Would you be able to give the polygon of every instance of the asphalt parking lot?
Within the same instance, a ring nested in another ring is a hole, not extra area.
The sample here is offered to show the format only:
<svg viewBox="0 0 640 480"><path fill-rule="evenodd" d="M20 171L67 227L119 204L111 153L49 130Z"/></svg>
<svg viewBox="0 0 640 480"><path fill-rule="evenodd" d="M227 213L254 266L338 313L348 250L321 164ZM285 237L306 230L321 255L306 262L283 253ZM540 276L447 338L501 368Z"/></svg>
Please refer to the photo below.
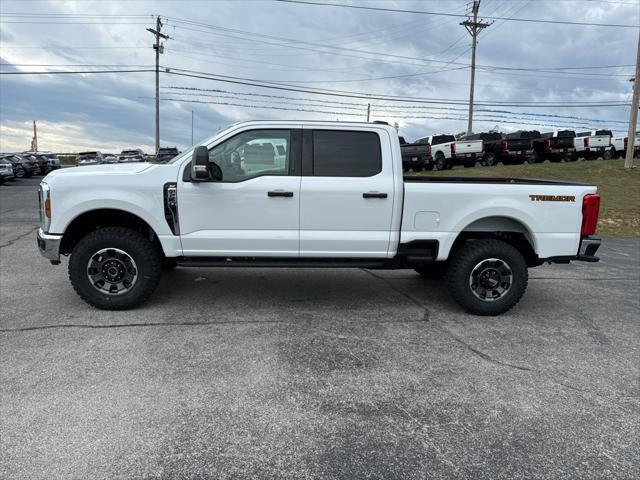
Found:
<svg viewBox="0 0 640 480"><path fill-rule="evenodd" d="M37 178L11 182L0 187L0 479L94 478L303 478L380 479L470 478L475 479L640 478L640 238L605 239L600 263L547 266L532 270L529 289L522 302L510 313L493 319L462 314L438 281L425 281L412 271L179 268L165 276L159 289L144 307L127 313L94 310L79 299L68 282L65 262L56 268L39 256L35 243Z"/></svg>

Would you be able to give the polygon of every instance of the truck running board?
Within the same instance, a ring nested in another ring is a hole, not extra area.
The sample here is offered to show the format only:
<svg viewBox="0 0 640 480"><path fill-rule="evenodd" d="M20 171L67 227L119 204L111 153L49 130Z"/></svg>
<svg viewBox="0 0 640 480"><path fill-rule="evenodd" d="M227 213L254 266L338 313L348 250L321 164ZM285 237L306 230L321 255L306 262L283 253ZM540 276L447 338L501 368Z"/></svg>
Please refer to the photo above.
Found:
<svg viewBox="0 0 640 480"><path fill-rule="evenodd" d="M285 268L289 267L302 268L351 268L355 267L364 268L385 268L389 263L389 259L360 259L338 258L312 258L286 257L282 258L260 257L180 257L176 259L178 266L195 267L264 267L275 268L280 267Z"/></svg>

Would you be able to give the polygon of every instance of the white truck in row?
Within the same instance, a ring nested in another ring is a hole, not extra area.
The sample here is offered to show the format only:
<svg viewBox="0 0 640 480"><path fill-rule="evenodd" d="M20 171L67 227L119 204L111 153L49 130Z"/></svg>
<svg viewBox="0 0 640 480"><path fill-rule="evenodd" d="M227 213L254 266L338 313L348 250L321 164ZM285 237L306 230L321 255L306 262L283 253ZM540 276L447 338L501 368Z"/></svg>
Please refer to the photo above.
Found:
<svg viewBox="0 0 640 480"><path fill-rule="evenodd" d="M467 311L484 316L504 313L518 302L527 288L528 269L548 262L595 261L600 241L595 235L600 199L595 185L509 178L404 177L398 136L394 128L382 124L298 121L258 121L235 124L164 164L131 163L58 170L45 177L39 189L42 224L36 236L40 252L55 265L67 254L70 281L80 297L95 307L112 310L133 308L146 300L157 287L162 271L179 265L197 267L355 267L371 269L414 269L425 277L445 276L453 298Z"/></svg>

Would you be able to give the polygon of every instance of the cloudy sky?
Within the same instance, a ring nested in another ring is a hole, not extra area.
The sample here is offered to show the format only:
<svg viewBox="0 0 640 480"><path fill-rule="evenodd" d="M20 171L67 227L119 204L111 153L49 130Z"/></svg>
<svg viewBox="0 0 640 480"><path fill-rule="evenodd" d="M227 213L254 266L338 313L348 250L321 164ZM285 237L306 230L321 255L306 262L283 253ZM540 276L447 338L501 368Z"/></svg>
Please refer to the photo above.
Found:
<svg viewBox="0 0 640 480"><path fill-rule="evenodd" d="M160 64L173 73L161 73L161 145L185 147L191 144L191 118L193 110L195 142L231 123L251 119L291 119L366 120L367 103L371 103L371 119L399 123L400 133L410 140L434 133L457 133L466 129L466 102L469 94L470 37L455 17L288 3L269 0L168 1L77 1L4 0L0 1L0 52L2 72L117 70L149 70L154 64L153 37L146 29L154 26L156 14L161 16L168 36ZM547 131L566 126L580 129L608 127L618 133L626 133L629 105L581 108L558 105L569 102L629 102L639 28L605 27L497 20L479 36L476 82L476 101L490 104L476 107L474 131L485 131L497 126L502 132L525 128ZM0 151L17 151L29 148L32 120L38 121L39 149L63 152L94 149L111 152L127 147L140 147L151 153L154 148L154 73L122 71L111 73L0 76ZM555 20L594 23L640 25L639 0L481 0L480 16ZM461 14L466 13L467 0L392 0L348 1L328 0L324 3ZM369 99L317 94L321 91L334 94L338 91L427 100L435 103L401 102L396 99ZM256 81L303 92L245 85ZM530 102L530 106L499 106L505 102ZM237 83L213 81L211 74Z"/></svg>

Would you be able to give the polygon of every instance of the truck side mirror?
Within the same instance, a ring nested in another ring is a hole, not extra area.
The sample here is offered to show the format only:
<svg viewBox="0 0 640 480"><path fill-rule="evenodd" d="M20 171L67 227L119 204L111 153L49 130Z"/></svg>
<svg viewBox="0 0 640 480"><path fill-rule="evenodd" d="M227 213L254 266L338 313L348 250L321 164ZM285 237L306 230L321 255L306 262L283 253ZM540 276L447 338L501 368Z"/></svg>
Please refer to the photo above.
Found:
<svg viewBox="0 0 640 480"><path fill-rule="evenodd" d="M209 158L207 146L197 146L193 152L191 166L191 180L195 182L206 181L211 180L211 173L209 169Z"/></svg>

